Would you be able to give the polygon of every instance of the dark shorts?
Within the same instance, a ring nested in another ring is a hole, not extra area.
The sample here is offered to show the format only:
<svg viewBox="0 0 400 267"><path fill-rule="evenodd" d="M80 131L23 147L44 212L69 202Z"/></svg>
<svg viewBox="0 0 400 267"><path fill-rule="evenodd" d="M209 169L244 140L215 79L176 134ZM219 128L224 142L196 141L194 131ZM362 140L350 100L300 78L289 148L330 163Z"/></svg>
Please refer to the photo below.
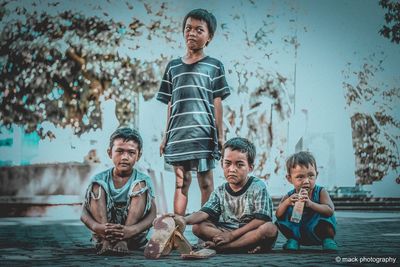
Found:
<svg viewBox="0 0 400 267"><path fill-rule="evenodd" d="M171 165L176 166L183 166L186 171L190 171L205 172L211 170L215 168L215 163L214 159L195 159L191 160L175 162L172 162Z"/></svg>
<svg viewBox="0 0 400 267"><path fill-rule="evenodd" d="M336 234L336 219L334 215L329 217L323 216L318 213L313 212L305 216L301 219L300 223L295 223L290 221L290 217L292 212L293 207L289 207L287 211L286 211L282 220L277 220L276 224L277 224L278 228L285 227L289 229L292 233L297 241L302 245L322 245L322 240L316 235L315 230L316 226L322 221L323 221L331 225Z"/></svg>

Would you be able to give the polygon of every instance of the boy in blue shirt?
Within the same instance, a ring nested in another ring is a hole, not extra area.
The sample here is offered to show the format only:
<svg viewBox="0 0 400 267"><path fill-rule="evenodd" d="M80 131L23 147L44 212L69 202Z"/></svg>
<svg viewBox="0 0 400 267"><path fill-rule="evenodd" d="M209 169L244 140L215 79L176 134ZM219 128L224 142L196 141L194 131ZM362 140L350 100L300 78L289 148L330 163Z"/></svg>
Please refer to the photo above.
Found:
<svg viewBox="0 0 400 267"><path fill-rule="evenodd" d="M217 24L216 19L213 14L203 9L196 9L189 12L183 20L183 33L186 45L186 54L182 57L170 61L166 68L157 97L158 100L167 105L167 125L163 139L160 146L160 155L164 155L165 162L174 166L176 188L174 196L174 213L184 215L187 207L189 187L191 183L191 171L196 171L201 194L201 205L206 202L214 188L212 170L215 166L214 161L220 159L220 149L224 141L222 115L222 102L230 93L229 87L226 81L223 65L218 59L205 55L204 49L213 38Z"/></svg>
<svg viewBox="0 0 400 267"><path fill-rule="evenodd" d="M290 251L297 251L300 245L322 245L323 250L328 251L337 251L337 244L333 239L336 232L336 220L334 214L334 205L328 193L323 187L316 185L317 169L315 158L308 152L298 152L289 157L286 163L287 173L286 177L289 182L293 184L294 189L288 192L282 199L276 211L277 222L278 228L288 240L283 248ZM299 223L290 221L293 211L293 207L297 201L302 201L305 203L302 217Z"/></svg>
<svg viewBox="0 0 400 267"><path fill-rule="evenodd" d="M111 135L109 146L107 152L115 166L92 177L88 187L82 212L81 221L93 232L92 239L99 255L119 253L117 254L126 254L129 250L142 248L147 242L146 235L156 216L156 210L153 187L150 177L138 171L134 167L135 163L141 158L143 141L139 133L135 130L128 128L119 128Z"/></svg>

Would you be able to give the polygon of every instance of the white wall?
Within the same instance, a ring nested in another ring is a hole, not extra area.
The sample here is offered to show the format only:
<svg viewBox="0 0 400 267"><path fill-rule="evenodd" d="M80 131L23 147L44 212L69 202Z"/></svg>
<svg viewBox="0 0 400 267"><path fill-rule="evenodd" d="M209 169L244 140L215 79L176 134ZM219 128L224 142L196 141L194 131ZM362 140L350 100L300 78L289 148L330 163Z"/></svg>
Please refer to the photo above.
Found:
<svg viewBox="0 0 400 267"><path fill-rule="evenodd" d="M236 91L239 85L233 63L239 61L242 69L253 70L259 68L267 73L275 74L279 73L287 78L287 89L292 99L292 115L274 130L281 135L275 140L283 150L282 160L294 152L296 144L302 136L304 147L315 154L320 172L319 183L329 188L333 186L351 186L355 184L355 162L351 136L350 113L346 108L342 84L344 80L342 73L347 62L361 66L365 57L381 51L385 51L385 71L377 79L399 86L400 46L392 44L377 33L384 21L383 12L376 1L255 1L255 6L248 1L229 1L204 1L199 4L187 1L167 1L168 15L173 17L179 24L185 14L193 8L202 7L210 10L215 14L220 25L224 23L228 30L222 30L219 26L214 39L205 52L220 59L225 65L228 81L233 88L233 93L224 104L234 109L239 107L243 100ZM56 129L50 125L43 125L53 130L57 138L51 141L47 140L39 141L38 147L32 147L30 152L36 156L28 158L32 163L81 161L90 149L96 149L104 167L111 165L105 153L110 133L119 125L114 114L115 104L111 99L102 103L104 118L103 129L86 133L79 138L73 135L71 129ZM162 132L165 128L166 106L153 99L145 102L141 97L140 103L139 128L144 140L144 154L139 164L143 170L150 169L154 170L157 177L163 172L168 209L172 211L172 198L174 187L174 178L172 172L165 172L163 161L159 156L158 148ZM57 9L73 8L88 15L104 16L103 10L107 10L109 16L128 25L134 16L138 16L144 20L150 20L152 15L146 15L142 2L133 2L134 10L127 10L123 1L112 2L77 2L61 2ZM131 44L127 41L119 48L121 55L151 60L162 54L167 56L176 57L185 54L181 34L171 34L177 42L165 44L156 40L143 40L142 49L134 51L126 48ZM271 178L267 181L272 195L282 195L291 188L284 178L284 161L280 162L281 167L276 175L273 171L275 162L270 160L268 168L271 172ZM377 196L400 196L399 185L393 182L397 174L392 171L383 181L368 187ZM268 22L268 45L261 49L246 46L243 30L247 29L249 36L254 36L256 30L262 26L263 20ZM11 159L17 166L19 160L27 156L20 148L21 140L16 129L14 136L13 152L1 155L1 160ZM196 179L193 179L193 185L190 190L189 212L198 209L200 196ZM296 36L299 44L296 58L294 46L287 43L284 38ZM221 170L217 167L215 174L215 184L219 185L224 181ZM248 87L256 87L259 81L250 78ZM104 9L98 10L91 7L99 5ZM150 1L154 8L158 2ZM273 153L279 154L280 147ZM7 136L2 132L1 138Z"/></svg>

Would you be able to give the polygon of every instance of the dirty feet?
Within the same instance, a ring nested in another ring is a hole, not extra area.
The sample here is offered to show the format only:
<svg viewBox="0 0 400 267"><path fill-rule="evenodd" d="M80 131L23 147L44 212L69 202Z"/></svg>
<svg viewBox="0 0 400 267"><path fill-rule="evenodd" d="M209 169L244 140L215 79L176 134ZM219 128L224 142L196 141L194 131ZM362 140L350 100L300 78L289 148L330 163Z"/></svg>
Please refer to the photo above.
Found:
<svg viewBox="0 0 400 267"><path fill-rule="evenodd" d="M128 248L127 243L126 241L120 241L116 243L112 249L112 250L115 254L122 255L128 254L129 252Z"/></svg>
<svg viewBox="0 0 400 267"><path fill-rule="evenodd" d="M112 254L113 250L113 248L110 242L106 240L105 239L102 243L102 248L96 253L99 255L108 255Z"/></svg>

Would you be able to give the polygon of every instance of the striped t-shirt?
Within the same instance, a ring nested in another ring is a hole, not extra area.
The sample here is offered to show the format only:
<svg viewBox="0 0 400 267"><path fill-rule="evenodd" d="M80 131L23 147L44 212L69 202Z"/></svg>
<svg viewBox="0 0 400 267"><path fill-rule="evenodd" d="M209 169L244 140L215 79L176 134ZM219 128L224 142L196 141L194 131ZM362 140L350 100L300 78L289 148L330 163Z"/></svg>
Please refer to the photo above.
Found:
<svg viewBox="0 0 400 267"><path fill-rule="evenodd" d="M257 177L251 176L241 190L236 192L232 190L228 183L223 184L213 191L208 201L203 206L201 210L209 215L211 220L220 224L227 228L236 229L245 225L254 219L258 219L266 221L266 222L273 221L273 205L272 200L263 181Z"/></svg>
<svg viewBox="0 0 400 267"><path fill-rule="evenodd" d="M164 153L165 161L171 163L197 159L220 159L220 154L218 148L218 139L213 102L215 98L220 97L224 99L230 94L230 90L226 80L223 64L218 60L211 57L207 56L202 59L192 64L187 64L183 62L181 58L175 59L168 64L161 83L160 89L157 95L157 99L166 104L171 101L171 112L166 134L166 144Z"/></svg>

